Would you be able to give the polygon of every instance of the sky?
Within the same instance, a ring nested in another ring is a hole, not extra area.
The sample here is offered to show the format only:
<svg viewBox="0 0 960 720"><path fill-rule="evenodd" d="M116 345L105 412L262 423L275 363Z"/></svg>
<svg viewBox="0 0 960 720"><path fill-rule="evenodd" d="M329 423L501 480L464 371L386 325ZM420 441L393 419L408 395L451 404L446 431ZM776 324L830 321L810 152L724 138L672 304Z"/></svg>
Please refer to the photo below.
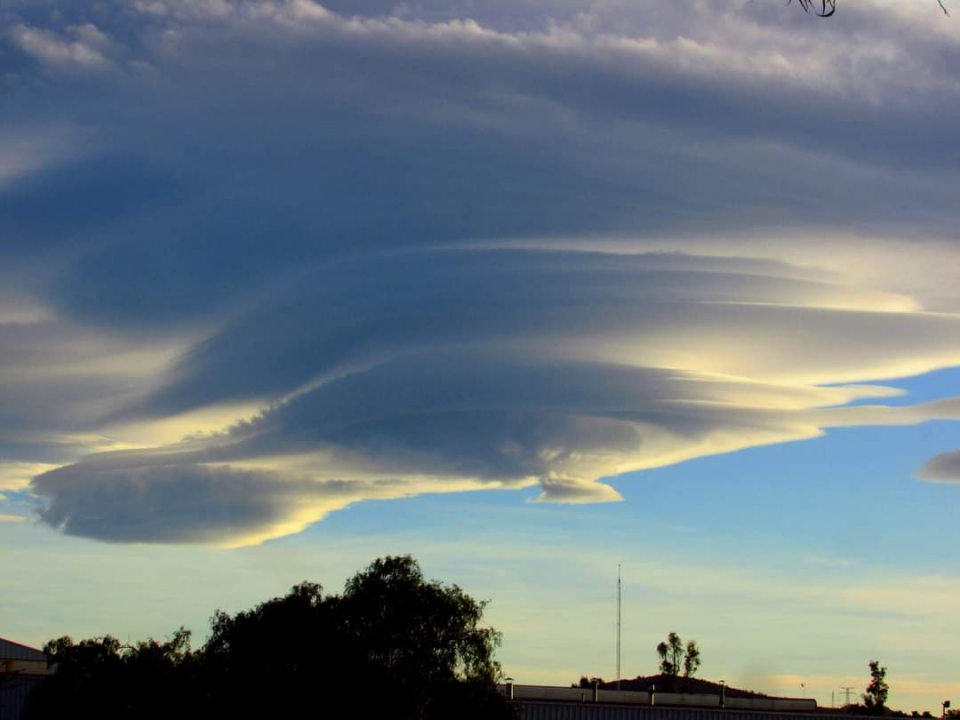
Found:
<svg viewBox="0 0 960 720"><path fill-rule="evenodd" d="M614 674L616 573L623 566L623 676L654 674L657 643L673 630L702 647L702 676L750 689L840 703L844 686L863 692L871 658L887 666L893 708L938 711L944 699L959 700L960 494L960 144L960 7L948 17L934 1L842 0L829 20L776 0L410 0L93 0L6 0L0 10L0 565L0 636L38 646L57 636L165 637L183 624L201 641L213 610L239 611L310 579L336 593L349 576L380 555L412 553L428 574L490 601L486 618L504 634L499 661L515 681L560 684Z"/></svg>

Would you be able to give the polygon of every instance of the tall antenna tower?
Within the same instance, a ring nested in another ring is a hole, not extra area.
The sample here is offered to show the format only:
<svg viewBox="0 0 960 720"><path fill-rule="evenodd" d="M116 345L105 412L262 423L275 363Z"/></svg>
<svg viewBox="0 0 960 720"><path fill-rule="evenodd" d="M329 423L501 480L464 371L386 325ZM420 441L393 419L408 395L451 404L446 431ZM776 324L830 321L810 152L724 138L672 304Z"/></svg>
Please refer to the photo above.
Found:
<svg viewBox="0 0 960 720"><path fill-rule="evenodd" d="M621 666L621 609L622 605L621 592L621 565L618 563L617 592L617 627L616 650L616 677L617 689L620 690Z"/></svg>

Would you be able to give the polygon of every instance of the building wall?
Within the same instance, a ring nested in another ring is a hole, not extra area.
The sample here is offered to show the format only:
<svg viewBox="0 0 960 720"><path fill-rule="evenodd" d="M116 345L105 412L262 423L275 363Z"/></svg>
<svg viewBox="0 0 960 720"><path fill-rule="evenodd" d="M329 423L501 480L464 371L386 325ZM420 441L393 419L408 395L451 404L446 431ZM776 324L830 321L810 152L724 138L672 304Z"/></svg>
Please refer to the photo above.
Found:
<svg viewBox="0 0 960 720"><path fill-rule="evenodd" d="M520 706L522 720L837 720L837 714L762 712L731 709L712 709L702 708L631 706L590 703L589 699L585 702L546 702L523 700L514 701Z"/></svg>
<svg viewBox="0 0 960 720"><path fill-rule="evenodd" d="M500 686L501 692L511 699L519 701L574 703L594 703L624 705L682 707L712 709L721 707L720 694L647 692L643 691L623 691L610 689L507 684ZM766 697L736 698L724 698L723 704L726 710L775 711L780 716L784 713L816 713L817 705L814 699Z"/></svg>
<svg viewBox="0 0 960 720"><path fill-rule="evenodd" d="M48 668L46 655L42 651L0 638L0 720L19 720L29 695L52 671Z"/></svg>
<svg viewBox="0 0 960 720"><path fill-rule="evenodd" d="M19 720L25 706L29 694L44 681L45 676L4 676L0 673L0 720Z"/></svg>

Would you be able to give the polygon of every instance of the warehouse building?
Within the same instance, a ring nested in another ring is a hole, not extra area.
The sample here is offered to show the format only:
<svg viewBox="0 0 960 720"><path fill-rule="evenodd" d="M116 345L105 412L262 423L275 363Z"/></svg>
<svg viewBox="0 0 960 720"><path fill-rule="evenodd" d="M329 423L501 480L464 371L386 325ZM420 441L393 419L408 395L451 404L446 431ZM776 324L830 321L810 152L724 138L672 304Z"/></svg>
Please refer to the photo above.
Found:
<svg viewBox="0 0 960 720"><path fill-rule="evenodd" d="M725 687L718 686L718 693L676 692L658 692L654 687L644 691L618 690L598 684L591 687L561 687L513 684L500 685L501 692L520 707L522 720L827 720L837 720L837 714L819 707L814 699L768 697L759 695L752 697L727 697Z"/></svg>
<svg viewBox="0 0 960 720"><path fill-rule="evenodd" d="M47 656L41 651L0 637L0 720L19 720L29 695L51 672L47 663Z"/></svg>

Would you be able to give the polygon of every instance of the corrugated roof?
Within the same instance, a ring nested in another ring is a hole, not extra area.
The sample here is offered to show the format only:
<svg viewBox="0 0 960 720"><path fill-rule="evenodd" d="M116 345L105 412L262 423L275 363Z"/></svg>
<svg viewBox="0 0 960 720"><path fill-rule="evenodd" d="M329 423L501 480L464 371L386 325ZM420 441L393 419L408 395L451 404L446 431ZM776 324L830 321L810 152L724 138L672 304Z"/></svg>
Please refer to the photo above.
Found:
<svg viewBox="0 0 960 720"><path fill-rule="evenodd" d="M46 661L46 655L40 650L2 638L0 638L0 660L17 660L40 661Z"/></svg>

